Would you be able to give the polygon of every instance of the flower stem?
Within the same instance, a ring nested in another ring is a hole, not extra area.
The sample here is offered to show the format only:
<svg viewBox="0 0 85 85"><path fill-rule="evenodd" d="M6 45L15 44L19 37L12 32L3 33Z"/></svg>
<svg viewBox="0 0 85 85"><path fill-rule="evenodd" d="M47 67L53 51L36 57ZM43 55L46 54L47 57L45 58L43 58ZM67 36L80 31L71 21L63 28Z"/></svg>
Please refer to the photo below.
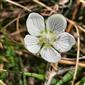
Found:
<svg viewBox="0 0 85 85"><path fill-rule="evenodd" d="M53 63L46 74L46 79L44 85L51 85L51 82L53 78L56 74L56 72L55 68L57 68L58 62L57 64L55 63L54 65Z"/></svg>

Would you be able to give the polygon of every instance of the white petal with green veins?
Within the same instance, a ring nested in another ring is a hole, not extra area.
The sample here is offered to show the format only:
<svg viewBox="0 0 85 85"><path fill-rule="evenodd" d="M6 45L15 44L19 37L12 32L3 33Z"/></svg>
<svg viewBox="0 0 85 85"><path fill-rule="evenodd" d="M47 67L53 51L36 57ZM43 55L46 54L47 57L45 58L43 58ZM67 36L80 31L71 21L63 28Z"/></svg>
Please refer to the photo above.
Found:
<svg viewBox="0 0 85 85"><path fill-rule="evenodd" d="M51 16L47 19L46 27L47 29L51 29L53 31L57 34L59 34L65 31L67 24L67 22L64 16L60 14L55 14Z"/></svg>
<svg viewBox="0 0 85 85"><path fill-rule="evenodd" d="M26 35L24 39L25 46L28 50L29 51L35 54L36 53L39 51L41 46L37 43L39 42L38 38L31 35Z"/></svg>
<svg viewBox="0 0 85 85"><path fill-rule="evenodd" d="M48 48L50 47L47 48L43 47L40 52L42 58L49 62L55 63L59 61L61 59L61 55L54 49L52 47Z"/></svg>
<svg viewBox="0 0 85 85"><path fill-rule="evenodd" d="M54 45L55 48L60 52L66 52L71 49L74 44L75 44L75 40L73 36L70 34L66 32L63 33L60 34L60 36L59 34L56 42Z"/></svg>
<svg viewBox="0 0 85 85"><path fill-rule="evenodd" d="M28 17L26 23L28 32L32 35L38 36L39 34L40 36L40 32L45 29L44 18L40 15L37 13L31 13Z"/></svg>

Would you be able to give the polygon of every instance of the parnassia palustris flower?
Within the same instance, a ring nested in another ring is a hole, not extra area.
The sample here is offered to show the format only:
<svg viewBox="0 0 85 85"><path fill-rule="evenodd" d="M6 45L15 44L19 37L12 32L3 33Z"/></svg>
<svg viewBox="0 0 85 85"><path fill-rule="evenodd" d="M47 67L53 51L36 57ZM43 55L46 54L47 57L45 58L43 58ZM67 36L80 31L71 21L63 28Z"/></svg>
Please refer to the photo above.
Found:
<svg viewBox="0 0 85 85"><path fill-rule="evenodd" d="M72 47L75 43L75 38L70 34L66 32L65 31L67 24L67 22L65 18L62 14L54 14L47 19L46 24L45 23L44 19L40 14L36 13L30 13L27 19L26 23L28 32L29 32L29 34L25 36L24 40L25 44L25 46L27 49L29 51L34 54L35 54L39 53L43 59L49 62L54 63L58 62L61 58L60 52L66 52L72 48Z"/></svg>

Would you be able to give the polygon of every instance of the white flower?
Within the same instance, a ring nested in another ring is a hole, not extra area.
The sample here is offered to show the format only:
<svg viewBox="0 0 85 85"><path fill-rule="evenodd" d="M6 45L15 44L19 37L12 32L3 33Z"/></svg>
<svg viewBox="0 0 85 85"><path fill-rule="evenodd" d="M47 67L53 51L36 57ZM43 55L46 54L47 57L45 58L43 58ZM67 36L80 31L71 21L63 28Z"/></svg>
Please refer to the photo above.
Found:
<svg viewBox="0 0 85 85"><path fill-rule="evenodd" d="M71 47L75 44L75 40L73 36L70 34L66 32L65 33L65 29L67 25L67 24L66 20L64 16L60 14L55 14L51 16L47 19L46 25L45 27L44 18L42 16L37 13L32 13L28 16L26 24L27 25L27 29L30 34L26 35L24 39L25 45L26 48L32 53L37 54L35 53L40 53L41 57L47 61L50 62L54 63L59 61L61 58L61 56L59 52L65 52L71 49Z"/></svg>

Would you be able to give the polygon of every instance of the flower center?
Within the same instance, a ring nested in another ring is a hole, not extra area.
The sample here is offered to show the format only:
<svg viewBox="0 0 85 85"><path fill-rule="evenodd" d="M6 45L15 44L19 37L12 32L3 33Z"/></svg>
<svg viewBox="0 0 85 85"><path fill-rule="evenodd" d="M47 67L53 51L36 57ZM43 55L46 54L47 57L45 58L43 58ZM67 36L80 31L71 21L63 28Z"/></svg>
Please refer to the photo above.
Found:
<svg viewBox="0 0 85 85"><path fill-rule="evenodd" d="M39 43L40 45L44 45L45 47L49 47L55 43L56 41L56 37L55 33L54 33L49 30L45 31L42 31L40 36L39 39Z"/></svg>

